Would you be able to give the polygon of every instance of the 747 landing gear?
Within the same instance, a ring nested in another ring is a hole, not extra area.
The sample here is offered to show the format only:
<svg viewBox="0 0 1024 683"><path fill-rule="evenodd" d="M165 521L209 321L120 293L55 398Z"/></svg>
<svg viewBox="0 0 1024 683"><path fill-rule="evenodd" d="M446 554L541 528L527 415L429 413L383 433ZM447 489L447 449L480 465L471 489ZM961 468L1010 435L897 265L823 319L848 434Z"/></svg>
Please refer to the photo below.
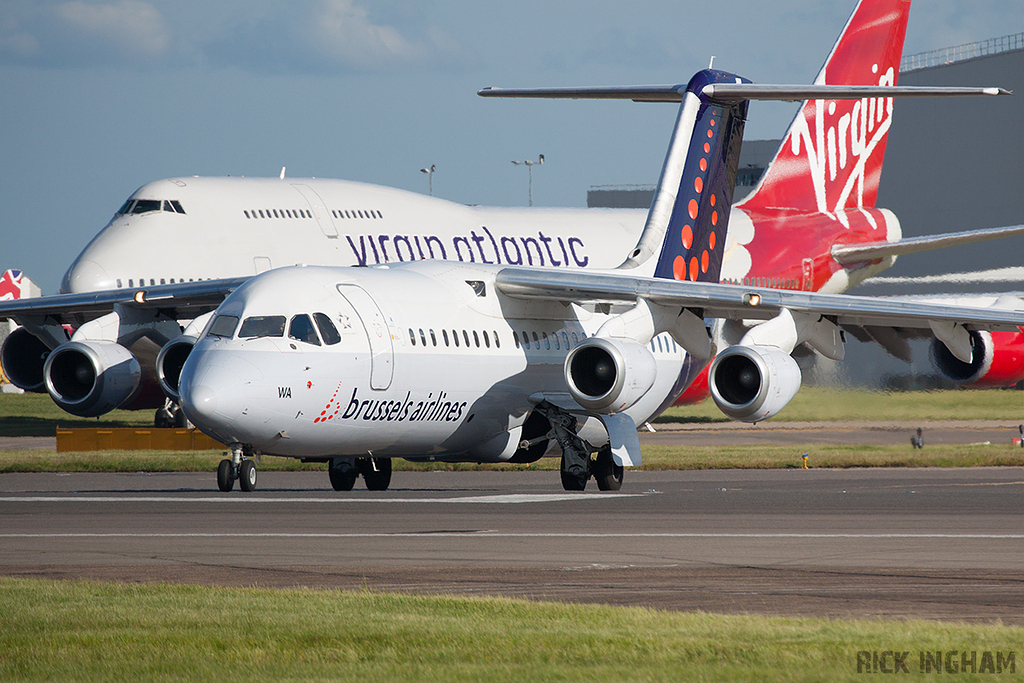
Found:
<svg viewBox="0 0 1024 683"><path fill-rule="evenodd" d="M219 464L217 475L218 489L223 492L228 492L232 490L235 479L239 480L240 490L247 492L255 491L258 477L258 471L255 462L248 457L252 455L251 450L236 443L231 445L232 458L223 460Z"/></svg>

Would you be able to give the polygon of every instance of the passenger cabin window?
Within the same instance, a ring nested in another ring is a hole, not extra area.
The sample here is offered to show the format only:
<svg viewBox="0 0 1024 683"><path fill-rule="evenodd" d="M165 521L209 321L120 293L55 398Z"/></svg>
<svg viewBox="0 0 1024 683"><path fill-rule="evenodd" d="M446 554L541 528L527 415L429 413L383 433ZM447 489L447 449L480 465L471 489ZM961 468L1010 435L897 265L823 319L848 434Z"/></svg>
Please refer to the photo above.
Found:
<svg viewBox="0 0 1024 683"><path fill-rule="evenodd" d="M239 338L266 337L283 337L285 325L285 316L252 316L245 319L238 334Z"/></svg>
<svg viewBox="0 0 1024 683"><path fill-rule="evenodd" d="M207 336L213 336L229 338L233 336L238 325L239 319L237 316L225 315L217 315L210 327Z"/></svg>
<svg viewBox="0 0 1024 683"><path fill-rule="evenodd" d="M321 337L326 345L333 345L341 342L341 337L331 319L324 313L319 312L314 314L314 318L319 329Z"/></svg>

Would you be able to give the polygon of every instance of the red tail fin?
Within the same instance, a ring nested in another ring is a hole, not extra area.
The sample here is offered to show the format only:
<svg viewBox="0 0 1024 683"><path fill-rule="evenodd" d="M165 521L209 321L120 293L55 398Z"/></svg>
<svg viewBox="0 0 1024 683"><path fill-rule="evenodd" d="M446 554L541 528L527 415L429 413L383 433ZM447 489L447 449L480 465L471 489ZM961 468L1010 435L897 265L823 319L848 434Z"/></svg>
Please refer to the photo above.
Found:
<svg viewBox="0 0 1024 683"><path fill-rule="evenodd" d="M845 208L874 207L893 108L893 98L866 98L859 100L808 100L799 110L774 158L752 194L737 206L753 210L786 208L834 214ZM911 0L861 0L815 81L819 84L896 85Z"/></svg>

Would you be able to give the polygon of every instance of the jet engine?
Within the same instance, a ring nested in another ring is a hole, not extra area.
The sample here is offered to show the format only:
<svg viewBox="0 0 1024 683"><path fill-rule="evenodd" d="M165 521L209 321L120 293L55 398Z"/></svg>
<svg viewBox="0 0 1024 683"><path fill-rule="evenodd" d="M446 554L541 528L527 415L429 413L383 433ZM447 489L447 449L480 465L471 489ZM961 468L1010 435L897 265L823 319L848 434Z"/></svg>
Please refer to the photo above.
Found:
<svg viewBox="0 0 1024 683"><path fill-rule="evenodd" d="M182 335L168 342L161 348L156 361L156 369L161 389L170 398L175 402L179 402L179 379L182 368L197 340L195 335Z"/></svg>
<svg viewBox="0 0 1024 683"><path fill-rule="evenodd" d="M933 338L930 348L930 356L935 369L947 379L956 383L980 388L1012 386L1024 379L1024 332L989 332L969 331L973 356L971 363L966 363L953 356L941 341Z"/></svg>
<svg viewBox="0 0 1024 683"><path fill-rule="evenodd" d="M709 369L709 384L712 397L718 407L731 418L748 422L758 422L776 414L792 399L800 388L802 376L796 361L788 354L775 347L736 345L728 348L716 356Z"/></svg>
<svg viewBox="0 0 1024 683"><path fill-rule="evenodd" d="M620 412L636 403L652 386L656 378L656 363L654 357L646 347L630 339L593 337L580 344L568 354L564 366L565 376L571 395L583 407L602 413Z"/></svg>
<svg viewBox="0 0 1024 683"><path fill-rule="evenodd" d="M139 386L142 374L139 362L127 348L112 342L85 340L68 342L56 348L47 358L43 370L43 376L47 390L56 404L69 413L83 417L99 416L123 404Z"/></svg>
<svg viewBox="0 0 1024 683"><path fill-rule="evenodd" d="M25 391L42 393L46 391L43 376L43 368L50 350L42 341L23 327L19 327L8 336L0 350L0 361L4 374L11 383Z"/></svg>

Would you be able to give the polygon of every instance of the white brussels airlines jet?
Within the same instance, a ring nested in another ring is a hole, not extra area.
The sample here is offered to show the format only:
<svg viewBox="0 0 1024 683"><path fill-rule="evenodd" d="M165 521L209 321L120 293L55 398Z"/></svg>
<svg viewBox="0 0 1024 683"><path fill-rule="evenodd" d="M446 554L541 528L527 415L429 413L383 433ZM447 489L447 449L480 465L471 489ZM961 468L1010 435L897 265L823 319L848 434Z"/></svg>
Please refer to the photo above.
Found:
<svg viewBox="0 0 1024 683"><path fill-rule="evenodd" d="M719 283L734 182L749 98L864 97L894 93L894 88L830 86L757 86L726 72L708 70L697 73L686 87L601 89L601 97L655 97L683 102L643 234L618 268L601 272L428 260L362 268L293 267L263 273L242 284L217 308L181 369L179 391L183 411L203 432L231 446L232 457L219 465L218 486L227 492L238 478L244 491L256 489L258 456L277 455L329 463L330 482L336 490L350 490L361 473L369 489L387 489L393 456L422 461L533 462L555 441L562 451L561 479L565 490L582 490L592 475L601 489L619 489L625 467L642 463L636 427L670 405L684 388L682 368L688 356L707 359L716 351L705 319L727 319L722 339L731 339L712 364L709 376L713 398L726 415L755 422L776 414L797 392L802 376L790 353L801 343L837 360L843 356L842 325L930 329L958 358L971 358L970 331L1011 328L1024 322L1024 312L950 307Z"/></svg>

